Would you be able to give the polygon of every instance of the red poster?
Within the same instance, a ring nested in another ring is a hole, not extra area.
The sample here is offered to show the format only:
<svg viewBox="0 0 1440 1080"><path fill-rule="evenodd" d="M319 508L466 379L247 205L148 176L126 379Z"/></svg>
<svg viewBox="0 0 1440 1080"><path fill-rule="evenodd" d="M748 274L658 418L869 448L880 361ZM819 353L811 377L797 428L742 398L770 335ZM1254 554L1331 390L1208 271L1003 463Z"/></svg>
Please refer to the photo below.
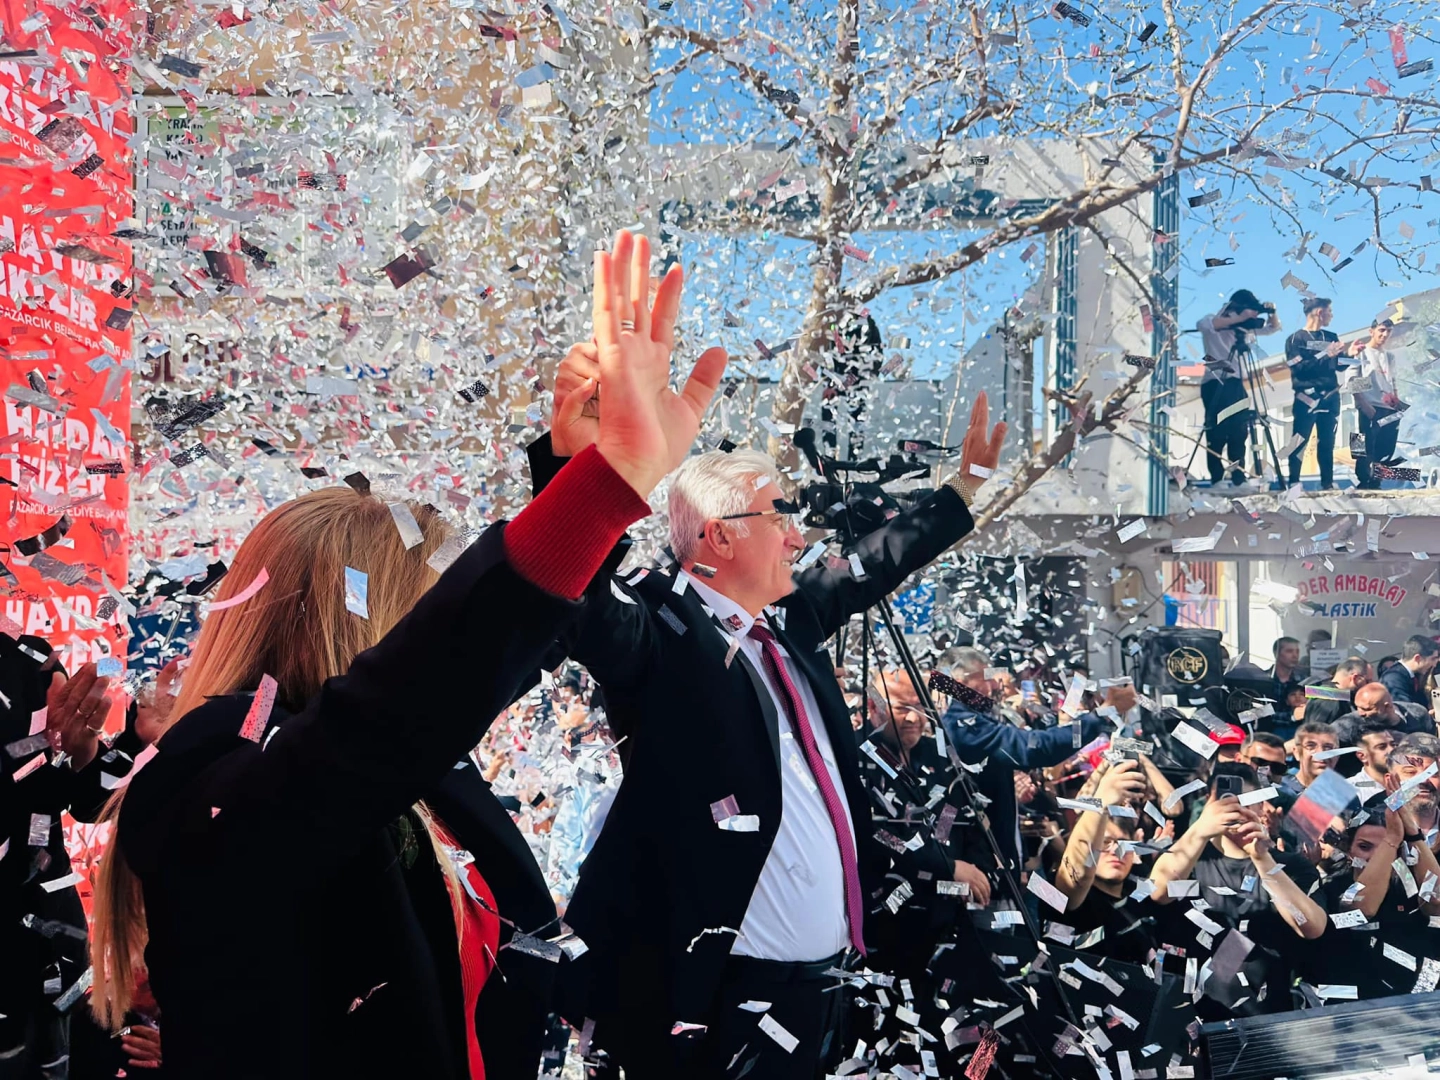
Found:
<svg viewBox="0 0 1440 1080"><path fill-rule="evenodd" d="M24 0L0 0L5 40L0 50L0 360L4 360L0 408L0 629L46 636L61 653L67 669L106 655L124 655L122 591L127 571L131 335L129 330L132 257L124 231L132 212L132 122L126 65L132 12L128 0L93 0L56 6Z"/></svg>

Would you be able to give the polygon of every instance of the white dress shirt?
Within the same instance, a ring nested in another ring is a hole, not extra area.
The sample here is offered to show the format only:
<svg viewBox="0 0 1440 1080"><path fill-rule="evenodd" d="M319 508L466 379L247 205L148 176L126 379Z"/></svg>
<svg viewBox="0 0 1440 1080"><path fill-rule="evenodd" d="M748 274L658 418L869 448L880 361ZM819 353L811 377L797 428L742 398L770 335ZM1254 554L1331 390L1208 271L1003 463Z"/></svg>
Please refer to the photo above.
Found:
<svg viewBox="0 0 1440 1080"><path fill-rule="evenodd" d="M1395 392L1392 376L1393 368L1393 359L1389 351L1375 348L1367 345L1361 354L1361 366L1351 378L1370 378L1373 387L1369 390L1355 393L1357 400L1362 399L1376 408L1384 408L1383 394Z"/></svg>
<svg viewBox="0 0 1440 1080"><path fill-rule="evenodd" d="M756 619L735 602L698 578L685 574L700 599L724 622L738 620L739 629L734 633L742 652L759 673L770 694L778 717L782 792L781 822L732 948L734 954L770 960L796 962L820 960L847 949L850 941L844 890L844 875L835 829L791 723L783 689L772 680L760 642L748 635ZM847 828L846 841L855 846L854 828L842 780L813 688L777 640L787 671L798 692L817 745L844 810Z"/></svg>

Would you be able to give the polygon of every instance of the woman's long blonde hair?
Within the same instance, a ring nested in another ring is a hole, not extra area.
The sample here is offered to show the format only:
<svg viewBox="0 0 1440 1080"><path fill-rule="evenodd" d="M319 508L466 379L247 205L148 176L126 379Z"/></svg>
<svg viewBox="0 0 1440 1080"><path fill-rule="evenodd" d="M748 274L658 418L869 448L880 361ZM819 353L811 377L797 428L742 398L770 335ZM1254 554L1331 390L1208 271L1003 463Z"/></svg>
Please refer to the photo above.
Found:
<svg viewBox="0 0 1440 1080"><path fill-rule="evenodd" d="M297 710L319 691L325 680L346 671L357 654L373 645L408 612L438 576L426 561L451 532L434 508L407 503L424 540L407 551L389 504L344 486L316 491L283 504L261 519L242 544L215 597L222 600L246 588L265 570L269 579L257 594L236 606L212 612L205 620L170 716L177 720L212 697L255 690L266 673L276 680L278 703ZM112 823L109 845L99 866L95 886L91 948L93 972L92 1010L103 1026L120 1029L129 1010L148 937L141 886L118 848L114 826L123 802L123 787L108 803L103 819ZM348 612L345 603L345 570L349 566L368 577L368 619ZM437 854L454 891L453 866L436 842ZM433 842L436 835L424 806L416 806Z"/></svg>

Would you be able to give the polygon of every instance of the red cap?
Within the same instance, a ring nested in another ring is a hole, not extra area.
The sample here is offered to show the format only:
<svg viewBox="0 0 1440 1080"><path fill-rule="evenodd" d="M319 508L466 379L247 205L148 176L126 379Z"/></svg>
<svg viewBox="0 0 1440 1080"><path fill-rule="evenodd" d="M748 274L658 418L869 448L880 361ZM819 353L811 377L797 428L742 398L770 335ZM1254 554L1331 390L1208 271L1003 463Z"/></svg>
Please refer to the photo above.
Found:
<svg viewBox="0 0 1440 1080"><path fill-rule="evenodd" d="M1214 731L1209 732L1211 738L1220 745L1242 745L1247 737L1242 729L1232 724L1225 725L1228 730L1223 733L1218 733Z"/></svg>

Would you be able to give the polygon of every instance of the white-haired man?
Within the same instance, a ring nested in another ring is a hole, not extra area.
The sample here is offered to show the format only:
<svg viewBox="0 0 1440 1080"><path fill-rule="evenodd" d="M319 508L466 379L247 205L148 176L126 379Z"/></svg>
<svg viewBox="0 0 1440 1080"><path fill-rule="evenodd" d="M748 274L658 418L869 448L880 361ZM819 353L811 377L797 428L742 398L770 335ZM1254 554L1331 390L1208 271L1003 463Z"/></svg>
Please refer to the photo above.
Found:
<svg viewBox="0 0 1440 1080"><path fill-rule="evenodd" d="M822 646L852 614L879 600L974 527L965 501L998 458L1004 425L990 439L984 394L977 399L958 479L860 542L856 552L863 575L824 562L796 576L792 565L806 545L778 486L774 462L753 452L713 453L691 458L672 476L669 498L671 548L682 569L615 579L589 591L580 631L564 646L597 677L625 759L624 779L604 828L584 866L565 919L589 949L562 969L562 1014L623 1066L630 1080L747 1075L752 1079L816 1077L831 1047L842 1000L831 971L864 947L864 921L888 864L888 850L873 840L848 710ZM593 346L576 346L557 380L552 454L570 456L588 444L595 391ZM532 478L541 483L555 465L544 444L531 448Z"/></svg>

